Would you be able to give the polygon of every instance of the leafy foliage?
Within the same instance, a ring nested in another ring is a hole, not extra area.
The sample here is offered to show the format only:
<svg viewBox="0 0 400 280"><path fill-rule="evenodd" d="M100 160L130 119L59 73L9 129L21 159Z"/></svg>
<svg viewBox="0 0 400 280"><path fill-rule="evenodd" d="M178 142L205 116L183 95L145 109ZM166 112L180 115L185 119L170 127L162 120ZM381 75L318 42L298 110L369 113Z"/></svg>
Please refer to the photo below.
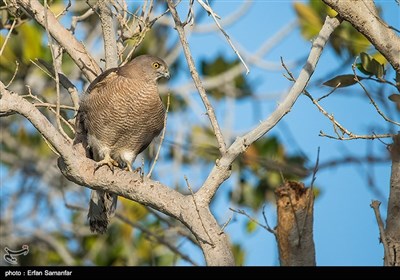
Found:
<svg viewBox="0 0 400 280"><path fill-rule="evenodd" d="M207 77L216 77L221 74L226 72L234 67L239 65L241 63L237 58L233 61L229 61L221 55L220 55L213 60L208 62L204 60L201 63L201 73ZM235 89L235 93L234 97L240 99L251 95L251 88L249 84L247 78L246 80L243 73L234 79L231 86ZM221 87L214 88L209 91L209 94L217 100L223 99L227 95L224 89L225 85L219 86Z"/></svg>
<svg viewBox="0 0 400 280"><path fill-rule="evenodd" d="M293 4L300 23L301 33L305 39L309 40L315 37L318 33L326 16L328 15L332 17L336 16L337 13L321 1L314 1L310 0L307 4L297 2ZM367 50L371 45L369 41L350 24L347 22L343 22L333 33L330 39L331 46L338 55L342 55L346 53L351 56L354 56Z"/></svg>

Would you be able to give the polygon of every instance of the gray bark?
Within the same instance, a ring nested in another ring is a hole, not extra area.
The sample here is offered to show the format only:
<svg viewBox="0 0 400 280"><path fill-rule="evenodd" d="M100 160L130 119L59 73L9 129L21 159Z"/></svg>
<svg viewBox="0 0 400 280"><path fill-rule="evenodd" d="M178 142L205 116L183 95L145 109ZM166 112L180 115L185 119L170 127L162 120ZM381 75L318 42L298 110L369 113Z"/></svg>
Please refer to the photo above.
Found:
<svg viewBox="0 0 400 280"><path fill-rule="evenodd" d="M400 266L400 133L393 138L393 143L389 148L391 156L392 162L390 185L390 192L389 197L385 232L388 248L385 248L385 257L384 264L388 266Z"/></svg>
<svg viewBox="0 0 400 280"><path fill-rule="evenodd" d="M341 15L339 16L350 23L371 42L380 53L385 57L395 70L398 73L400 73L400 38L396 35L395 31L388 26L378 15L378 13L374 3L372 0L354 0L350 1L336 0L322 0L328 5Z"/></svg>
<svg viewBox="0 0 400 280"><path fill-rule="evenodd" d="M114 68L118 66L118 57L116 39L114 27L113 22L113 17L111 8L110 1L106 0L99 0L98 4L99 8L99 15L101 23L103 35L104 48L105 52L106 69Z"/></svg>

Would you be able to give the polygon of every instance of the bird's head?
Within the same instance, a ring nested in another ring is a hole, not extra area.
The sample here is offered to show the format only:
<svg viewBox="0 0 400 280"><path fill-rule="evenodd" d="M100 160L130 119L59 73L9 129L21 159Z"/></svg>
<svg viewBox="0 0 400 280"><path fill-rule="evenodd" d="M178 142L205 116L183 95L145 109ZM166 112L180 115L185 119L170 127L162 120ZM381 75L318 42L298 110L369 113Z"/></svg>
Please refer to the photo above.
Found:
<svg viewBox="0 0 400 280"><path fill-rule="evenodd" d="M158 57L150 55L142 55L135 58L123 67L129 68L135 72L139 71L141 75L145 75L148 79L156 81L161 78L165 78L169 79L170 77L168 66L165 61Z"/></svg>

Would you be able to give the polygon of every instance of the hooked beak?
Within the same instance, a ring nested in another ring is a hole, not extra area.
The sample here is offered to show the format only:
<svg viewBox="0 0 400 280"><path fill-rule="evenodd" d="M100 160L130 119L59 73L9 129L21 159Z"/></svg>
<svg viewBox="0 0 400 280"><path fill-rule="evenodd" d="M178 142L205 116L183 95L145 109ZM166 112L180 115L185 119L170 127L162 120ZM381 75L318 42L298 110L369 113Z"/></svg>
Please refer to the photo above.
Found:
<svg viewBox="0 0 400 280"><path fill-rule="evenodd" d="M164 72L163 78L164 76L166 79L170 79L170 75L169 71L168 71Z"/></svg>

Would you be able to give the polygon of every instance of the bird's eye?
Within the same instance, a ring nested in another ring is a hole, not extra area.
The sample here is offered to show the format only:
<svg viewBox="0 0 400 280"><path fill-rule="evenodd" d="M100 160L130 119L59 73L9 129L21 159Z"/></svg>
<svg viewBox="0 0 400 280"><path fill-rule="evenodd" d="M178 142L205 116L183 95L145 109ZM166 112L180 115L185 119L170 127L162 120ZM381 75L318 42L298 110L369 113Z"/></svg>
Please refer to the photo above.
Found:
<svg viewBox="0 0 400 280"><path fill-rule="evenodd" d="M152 65L154 69L156 69L160 68L160 63L156 62L155 61Z"/></svg>

